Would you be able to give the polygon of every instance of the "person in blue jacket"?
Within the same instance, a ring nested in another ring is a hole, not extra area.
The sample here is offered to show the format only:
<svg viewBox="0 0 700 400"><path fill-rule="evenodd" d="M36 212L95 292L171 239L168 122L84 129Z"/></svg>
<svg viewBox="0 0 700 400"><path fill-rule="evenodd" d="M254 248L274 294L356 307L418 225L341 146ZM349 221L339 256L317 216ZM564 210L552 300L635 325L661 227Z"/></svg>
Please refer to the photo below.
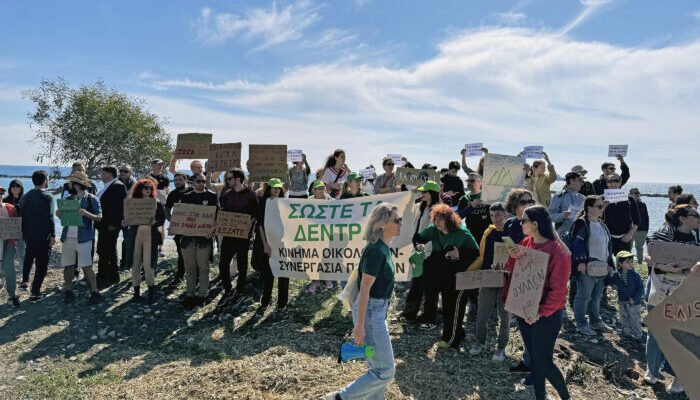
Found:
<svg viewBox="0 0 700 400"><path fill-rule="evenodd" d="M642 339L641 310L641 302L644 291L644 285L641 276L635 271L633 266L634 256L630 251L621 251L616 255L617 263L617 270L611 274L610 280L617 288L619 304L619 317L622 329L624 335L630 336L635 339Z"/></svg>

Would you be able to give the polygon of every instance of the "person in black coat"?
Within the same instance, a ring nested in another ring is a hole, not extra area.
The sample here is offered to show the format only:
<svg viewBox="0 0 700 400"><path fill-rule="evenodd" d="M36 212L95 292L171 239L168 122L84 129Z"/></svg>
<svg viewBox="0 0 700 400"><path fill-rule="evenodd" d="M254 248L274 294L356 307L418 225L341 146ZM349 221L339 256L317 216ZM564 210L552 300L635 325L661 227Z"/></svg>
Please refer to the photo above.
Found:
<svg viewBox="0 0 700 400"><path fill-rule="evenodd" d="M616 173L616 166L612 163L606 162L601 165L602 172L603 172L599 178L593 182L594 194L599 195L604 195L604 190L609 188L607 184L606 177L609 175ZM621 172L620 176L621 182L620 187L624 186L628 182L630 177L630 173L629 169L622 155L618 155L617 158L620 162L620 166Z"/></svg>
<svg viewBox="0 0 700 400"><path fill-rule="evenodd" d="M124 214L123 206L124 200L127 196L126 186L117 179L117 171L115 167L111 166L102 168L101 177L105 187L98 193L102 209L102 219L98 226L99 237L98 235L97 253L99 257L98 266L97 280L99 288L104 288L119 282L118 262L117 253L117 242Z"/></svg>

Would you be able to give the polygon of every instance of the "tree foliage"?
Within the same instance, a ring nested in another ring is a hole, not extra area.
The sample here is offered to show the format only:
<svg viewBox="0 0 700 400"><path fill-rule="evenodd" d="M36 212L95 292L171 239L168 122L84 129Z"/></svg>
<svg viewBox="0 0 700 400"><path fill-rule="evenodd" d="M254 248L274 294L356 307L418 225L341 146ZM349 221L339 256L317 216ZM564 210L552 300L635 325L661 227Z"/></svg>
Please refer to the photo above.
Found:
<svg viewBox="0 0 700 400"><path fill-rule="evenodd" d="M78 160L85 164L88 175L94 178L98 176L102 166L129 163L137 175L145 176L150 170L150 161L155 158L161 158L167 162L172 152L171 136L163 129L166 122L147 110L144 99L130 97L113 89L107 88L103 81L99 81L92 85L84 85L77 89L71 88L64 79L58 77L55 81L43 80L39 88L25 91L23 96L36 104L36 110L28 114L30 126L36 133L35 139L41 147L35 155L36 162L48 163L54 166L69 165Z"/></svg>

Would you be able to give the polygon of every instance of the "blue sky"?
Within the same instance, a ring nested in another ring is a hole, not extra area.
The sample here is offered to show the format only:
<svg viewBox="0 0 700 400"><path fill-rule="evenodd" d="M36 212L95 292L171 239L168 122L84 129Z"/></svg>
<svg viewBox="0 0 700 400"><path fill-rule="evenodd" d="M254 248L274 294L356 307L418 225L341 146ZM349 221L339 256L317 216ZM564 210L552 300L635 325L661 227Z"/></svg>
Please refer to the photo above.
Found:
<svg viewBox="0 0 700 400"><path fill-rule="evenodd" d="M607 144L629 144L633 181L698 183L700 116L700 3L694 1L663 2L647 0L395 1L365 0L325 2L201 1L5 1L0 6L0 134L3 140L0 164L32 164L33 143L26 116L32 105L22 99L21 90L37 86L42 78L64 77L74 86L102 79L111 87L145 99L151 110L169 121L167 128L173 134L190 131L213 132L216 142L281 143L305 150L314 168L322 165L323 157L337 147L346 148L351 169L379 163L385 153L402 153L415 163L429 162L440 165L459 157L459 148L469 142L483 142L494 153L515 154L525 145L544 145L560 172L580 163L595 175L607 155Z"/></svg>

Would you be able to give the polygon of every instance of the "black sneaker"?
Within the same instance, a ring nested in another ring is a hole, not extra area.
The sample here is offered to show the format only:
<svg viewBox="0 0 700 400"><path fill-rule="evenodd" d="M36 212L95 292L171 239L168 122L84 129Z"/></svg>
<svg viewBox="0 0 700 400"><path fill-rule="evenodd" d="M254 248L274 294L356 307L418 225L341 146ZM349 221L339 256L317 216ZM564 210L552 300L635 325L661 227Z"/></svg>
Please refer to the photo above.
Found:
<svg viewBox="0 0 700 400"><path fill-rule="evenodd" d="M20 306L20 300L18 296L14 296L16 297L11 298L12 305L16 308L19 308Z"/></svg>
<svg viewBox="0 0 700 400"><path fill-rule="evenodd" d="M69 290L65 292L64 303L68 304L72 304L74 300L74 294L72 290Z"/></svg>
<svg viewBox="0 0 700 400"><path fill-rule="evenodd" d="M181 303L182 307L187 309L192 308L195 306L195 298L190 296L186 296L182 301Z"/></svg>
<svg viewBox="0 0 700 400"><path fill-rule="evenodd" d="M101 296L99 292L93 292L89 298L87 302L87 304L91 306L94 305L98 304L101 298Z"/></svg>
<svg viewBox="0 0 700 400"><path fill-rule="evenodd" d="M29 286L28 282L23 282L19 285L19 289L24 290L28 290L28 286Z"/></svg>
<svg viewBox="0 0 700 400"><path fill-rule="evenodd" d="M32 295L29 299L30 302L36 302L41 300L46 297L45 296L44 294L35 294L37 295Z"/></svg>
<svg viewBox="0 0 700 400"><path fill-rule="evenodd" d="M530 372L530 368L526 366L523 362L524 361L520 361L518 364L509 368L509 372L515 373L519 373Z"/></svg>

